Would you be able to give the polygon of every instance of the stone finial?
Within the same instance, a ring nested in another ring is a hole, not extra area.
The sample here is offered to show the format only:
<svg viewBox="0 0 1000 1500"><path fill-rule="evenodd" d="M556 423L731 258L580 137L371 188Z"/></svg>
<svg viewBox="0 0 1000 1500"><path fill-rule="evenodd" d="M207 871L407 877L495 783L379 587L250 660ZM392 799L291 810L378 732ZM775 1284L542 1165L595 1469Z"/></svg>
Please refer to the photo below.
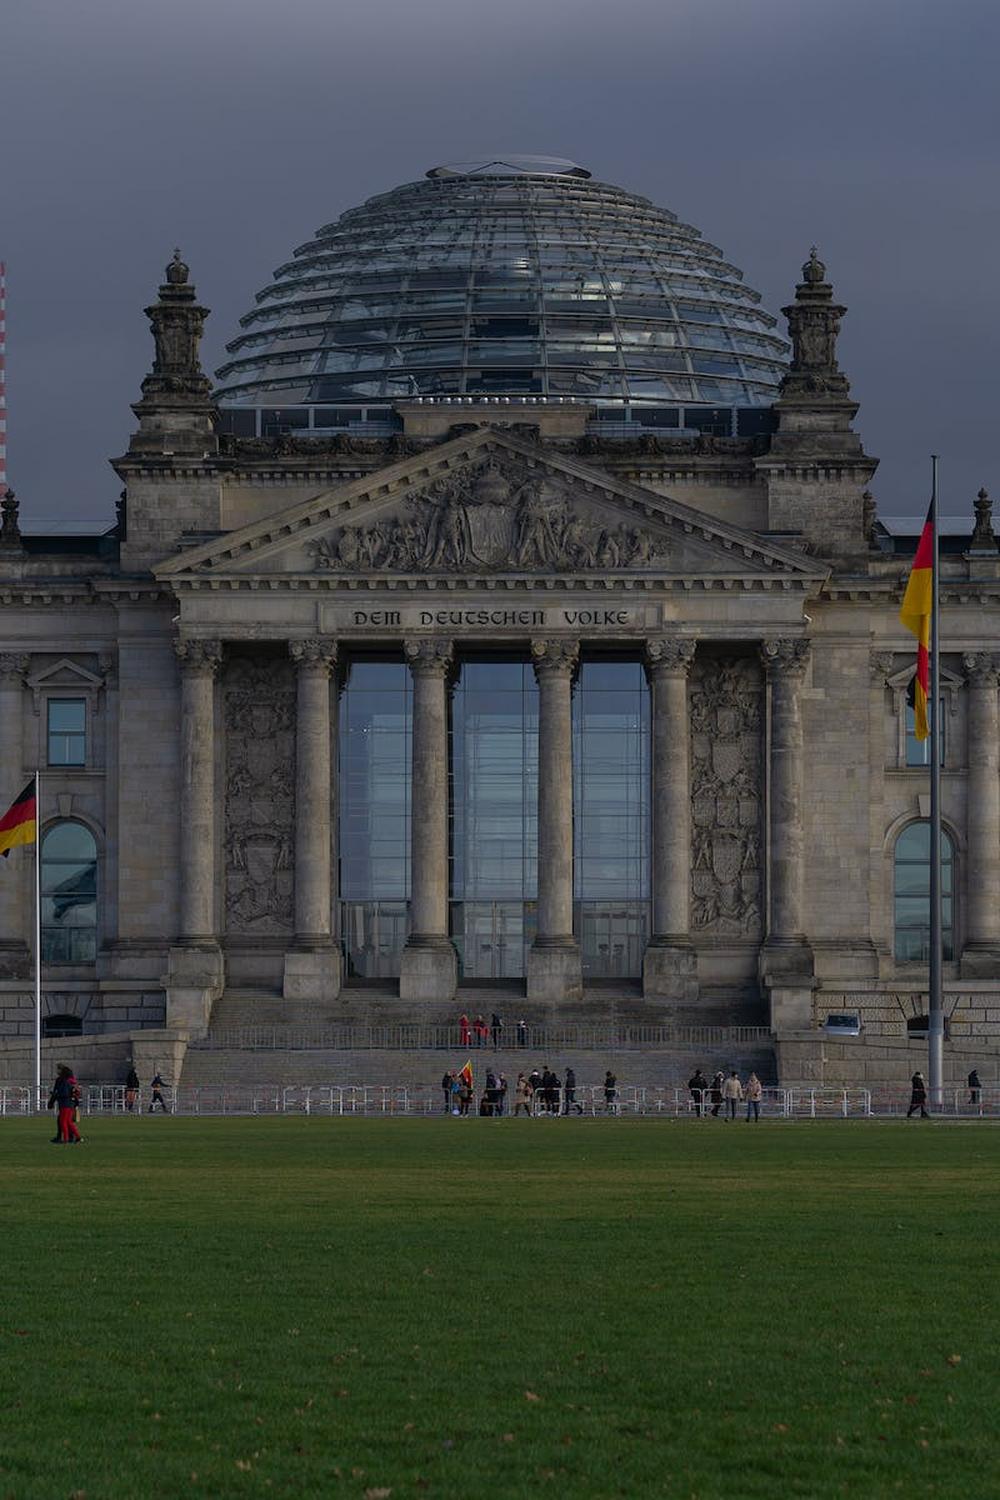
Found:
<svg viewBox="0 0 1000 1500"><path fill-rule="evenodd" d="M814 244L811 248L809 258L802 268L803 283L812 284L822 283L826 281L826 266L819 258L817 248Z"/></svg>
<svg viewBox="0 0 1000 1500"><path fill-rule="evenodd" d="M182 260L179 248L175 248L171 262L167 266L165 272L165 280L166 284L177 286L187 284L190 273L189 266Z"/></svg>
<svg viewBox="0 0 1000 1500"><path fill-rule="evenodd" d="M207 309L197 304L195 287L189 282L189 269L177 252L166 270L166 280L160 287L157 302L145 310L151 325L155 350L153 368L142 384L143 401L147 403L190 404L193 397L200 402L207 401L212 388L200 365L200 345Z"/></svg>
<svg viewBox="0 0 1000 1500"><path fill-rule="evenodd" d="M19 520L19 503L13 491L7 488L0 503L0 512L2 516L0 523L0 549L23 551Z"/></svg>
<svg viewBox="0 0 1000 1500"><path fill-rule="evenodd" d="M789 371L782 381L781 398L825 395L843 399L849 395L849 383L838 367L836 344L846 307L834 303L832 286L826 279L826 269L814 246L803 268L803 278L796 288L795 301L781 310L787 319L793 347L792 359Z"/></svg>
<svg viewBox="0 0 1000 1500"><path fill-rule="evenodd" d="M866 489L862 496L862 532L867 546L871 549L877 548L876 524L877 520L877 504L871 491Z"/></svg>
<svg viewBox="0 0 1000 1500"><path fill-rule="evenodd" d="M981 487L974 503L975 523L970 545L972 549L986 549L992 551L996 550L997 541L992 522L992 501L986 489Z"/></svg>

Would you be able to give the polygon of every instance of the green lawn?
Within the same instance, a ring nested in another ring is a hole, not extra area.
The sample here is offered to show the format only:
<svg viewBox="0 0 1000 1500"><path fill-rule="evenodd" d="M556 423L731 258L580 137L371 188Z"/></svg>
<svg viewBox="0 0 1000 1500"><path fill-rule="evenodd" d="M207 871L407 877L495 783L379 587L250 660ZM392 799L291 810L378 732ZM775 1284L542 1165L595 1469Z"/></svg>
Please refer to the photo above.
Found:
<svg viewBox="0 0 1000 1500"><path fill-rule="evenodd" d="M599 1496L738 1497L932 1495L967 1500L1000 1492L994 1432L1000 1390L996 1294L1000 1131L988 1124L569 1121L202 1120L151 1118L85 1121L82 1147L49 1146L50 1119L0 1121L3 1293L0 1303L0 1496L14 1500L172 1496Z"/></svg>

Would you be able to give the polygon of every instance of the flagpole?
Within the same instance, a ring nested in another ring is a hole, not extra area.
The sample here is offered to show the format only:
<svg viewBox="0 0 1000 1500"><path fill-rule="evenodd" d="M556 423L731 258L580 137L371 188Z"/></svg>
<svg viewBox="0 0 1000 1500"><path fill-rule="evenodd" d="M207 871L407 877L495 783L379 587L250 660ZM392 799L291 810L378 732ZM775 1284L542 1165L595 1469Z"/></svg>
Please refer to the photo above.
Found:
<svg viewBox="0 0 1000 1500"><path fill-rule="evenodd" d="M41 1089L41 966L40 943L41 922L40 918L41 890L41 827L40 772L35 770L35 874L34 945L35 1055L35 1107L40 1109Z"/></svg>
<svg viewBox="0 0 1000 1500"><path fill-rule="evenodd" d="M942 896L941 883L941 753L939 650L939 560L938 508L938 455L932 455L932 487L930 512L932 523L932 569L930 667L929 673L930 703L930 937L928 1033L928 1079L931 1105L938 1107L942 1105L943 1069Z"/></svg>

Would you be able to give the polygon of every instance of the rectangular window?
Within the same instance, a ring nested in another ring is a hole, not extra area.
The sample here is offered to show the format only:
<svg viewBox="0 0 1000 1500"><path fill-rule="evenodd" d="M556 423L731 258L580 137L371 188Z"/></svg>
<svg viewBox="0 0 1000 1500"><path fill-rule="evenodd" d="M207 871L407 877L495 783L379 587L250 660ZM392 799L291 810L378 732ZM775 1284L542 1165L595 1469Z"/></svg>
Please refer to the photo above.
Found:
<svg viewBox="0 0 1000 1500"><path fill-rule="evenodd" d="M916 738L915 731L914 709L907 703L905 707L905 765L909 768L927 767L930 763L931 738L921 741ZM940 728L940 763L943 768L946 761L946 723L945 700L943 696L939 700Z"/></svg>
<svg viewBox="0 0 1000 1500"><path fill-rule="evenodd" d="M49 699L47 706L47 762L49 766L82 766L86 764L86 699Z"/></svg>

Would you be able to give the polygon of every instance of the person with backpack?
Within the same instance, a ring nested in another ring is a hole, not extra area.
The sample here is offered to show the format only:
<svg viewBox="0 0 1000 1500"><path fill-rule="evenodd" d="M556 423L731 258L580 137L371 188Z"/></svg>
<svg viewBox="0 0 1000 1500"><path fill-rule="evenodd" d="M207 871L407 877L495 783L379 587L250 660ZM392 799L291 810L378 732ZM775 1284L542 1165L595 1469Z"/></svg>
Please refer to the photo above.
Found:
<svg viewBox="0 0 1000 1500"><path fill-rule="evenodd" d="M81 1091L77 1081L68 1065L59 1065L56 1078L52 1086L47 1107L57 1109L57 1133L51 1142L63 1144L79 1143L81 1139L75 1117L81 1097Z"/></svg>

